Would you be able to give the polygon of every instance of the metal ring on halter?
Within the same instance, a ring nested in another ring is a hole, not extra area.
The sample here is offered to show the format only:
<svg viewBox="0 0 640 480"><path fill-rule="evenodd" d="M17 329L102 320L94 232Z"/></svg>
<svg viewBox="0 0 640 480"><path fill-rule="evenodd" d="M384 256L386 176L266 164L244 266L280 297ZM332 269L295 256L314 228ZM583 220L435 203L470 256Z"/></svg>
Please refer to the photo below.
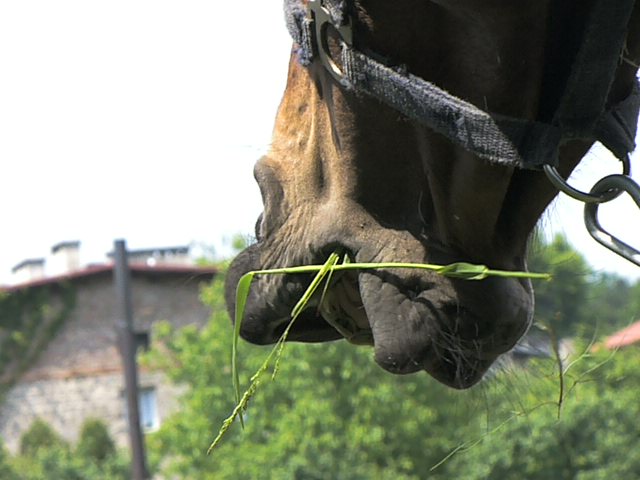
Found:
<svg viewBox="0 0 640 480"><path fill-rule="evenodd" d="M544 165L543 168L545 173L552 184L560 191L577 200L587 203L602 203L610 201L618 197L622 192L620 189L614 188L597 194L584 192L576 189L567 183L567 181L562 177L554 166L550 165ZM629 156L627 155L620 159L623 164L623 175L629 176L631 168Z"/></svg>
<svg viewBox="0 0 640 480"><path fill-rule="evenodd" d="M612 235L601 226L598 217L598 209L600 205L596 203L585 204L584 217L585 225L590 235L598 242L610 250L640 267L640 251ZM634 180L627 176L617 174L605 177L596 183L590 192L594 193L609 192L614 191L629 193L628 194L640 209L640 187Z"/></svg>
<svg viewBox="0 0 640 480"><path fill-rule="evenodd" d="M353 43L353 34L350 17L345 19L346 23L343 25L338 25L334 22L330 12L324 5L322 0L310 0L308 6L309 12L312 20L315 26L315 37L317 53L322 63L335 80L342 84L345 77L345 73L337 64L332 57L328 41L328 29L330 25L338 35L341 48L351 47Z"/></svg>

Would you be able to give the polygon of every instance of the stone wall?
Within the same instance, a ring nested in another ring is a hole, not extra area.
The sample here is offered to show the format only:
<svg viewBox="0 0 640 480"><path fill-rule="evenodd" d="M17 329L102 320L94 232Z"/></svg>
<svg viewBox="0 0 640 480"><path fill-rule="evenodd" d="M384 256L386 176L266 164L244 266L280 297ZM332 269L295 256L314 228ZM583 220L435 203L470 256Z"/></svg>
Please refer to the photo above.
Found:
<svg viewBox="0 0 640 480"><path fill-rule="evenodd" d="M103 420L108 427L110 434L119 447L128 447L127 413L123 373L118 373L80 377L72 377L61 380L40 380L19 383L9 392L0 410L0 434L8 450L15 454L19 449L20 438L36 418L43 419L68 441L73 444L77 441L82 424L87 419L93 418ZM157 392L159 422L178 409L178 398L183 389L168 382L160 372L140 374L139 383L142 388L155 387Z"/></svg>
<svg viewBox="0 0 640 480"><path fill-rule="evenodd" d="M126 405L122 364L118 349L116 323L118 312L111 275L96 275L75 281L76 304L68 319L32 365L9 391L0 407L0 436L10 451L16 452L19 446L20 437L36 418L41 418L53 426L65 439L76 442L81 425L88 418L98 418L104 420L118 445L127 446ZM151 331L154 323L165 320L178 327L191 324L205 325L211 312L199 301L201 281L174 275L134 275L131 283L136 331ZM141 372L139 382L141 387L156 387L160 422L179 406L177 399L181 388L171 385L160 372Z"/></svg>

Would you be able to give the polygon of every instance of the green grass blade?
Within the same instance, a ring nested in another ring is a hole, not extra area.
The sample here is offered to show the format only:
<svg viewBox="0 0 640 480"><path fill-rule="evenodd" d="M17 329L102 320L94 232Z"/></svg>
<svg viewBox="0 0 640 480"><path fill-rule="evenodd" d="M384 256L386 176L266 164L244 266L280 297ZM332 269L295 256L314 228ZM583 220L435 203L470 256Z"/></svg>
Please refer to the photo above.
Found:
<svg viewBox="0 0 640 480"><path fill-rule="evenodd" d="M244 317L244 313L250 289L255 273L249 272L241 277L236 288L236 300L234 326L234 332L232 342L232 375L235 395L237 404L241 402L240 391L240 387L239 374L237 366L237 353L238 341L240 333L241 323ZM244 429L244 421L241 412L239 412L242 426Z"/></svg>
<svg viewBox="0 0 640 480"><path fill-rule="evenodd" d="M461 262L458 263L454 263L443 267L436 272L444 276L468 280L481 280L487 278L489 270L485 265L478 265Z"/></svg>
<svg viewBox="0 0 640 480"><path fill-rule="evenodd" d="M329 286L330 288L332 277L335 270L332 268L336 265L339 260L339 257L332 265L327 274L326 282L324 282L324 286L321 297L318 303L318 313L319 315L321 305L322 305L326 296ZM342 262L343 264L348 262L348 256L349 255L345 254Z"/></svg>
<svg viewBox="0 0 640 480"><path fill-rule="evenodd" d="M284 343L293 324L304 310L310 300L322 281L326 278L325 284L320 302L321 302L328 287L333 271L333 267L336 265L340 258L338 254L334 252L329 257L327 261L318 272L301 298L294 307L291 313L292 318L281 338L280 344L276 350L276 359L271 379L275 378L279 368L279 363L284 347Z"/></svg>
<svg viewBox="0 0 640 480"><path fill-rule="evenodd" d="M240 278L236 290L236 303L234 333L232 343L232 373L235 397L237 404L229 417L225 419L218 434L208 449L209 454L217 445L237 417L244 428L242 413L247 407L249 401L256 391L262 376L269 368L273 359L275 359L272 378L276 375L286 340L295 321L304 310L322 282L326 280L320 302L322 302L334 272L352 270L396 269L400 268L429 270L444 276L467 280L482 280L490 276L508 278L551 279L550 274L510 271L492 270L485 266L461 262L445 265L405 263L352 263L346 254L339 264L340 256L334 251L323 265L314 265L263 270L248 272ZM241 397L240 393L239 373L237 368L238 340L241 326L252 281L256 275L269 275L311 273L316 273L311 283L291 312L291 320L272 350L256 373L251 377L249 386Z"/></svg>
<svg viewBox="0 0 640 480"><path fill-rule="evenodd" d="M419 269L432 271L441 275L469 280L481 280L489 277L512 278L523 278L547 280L551 279L551 275L544 273L538 273L519 271L513 271L493 270L483 265L478 265L461 262L445 265L388 262L380 263L353 263L345 262L334 266L332 271L391 269ZM324 265L308 265L306 266L288 267L284 268L261 270L253 272L255 274L274 275L311 273L320 271Z"/></svg>
<svg viewBox="0 0 640 480"><path fill-rule="evenodd" d="M259 381L256 381L251 383L249 387L235 407L230 416L225 419L216 437L207 450L207 454L211 453L221 441L224 436L237 417L238 418L242 419L242 412L257 389Z"/></svg>
<svg viewBox="0 0 640 480"><path fill-rule="evenodd" d="M291 313L292 317L296 318L304 309L320 284L327 274L333 270L340 258L338 254L334 252L329 257L326 263L322 266L301 298L294 307Z"/></svg>
<svg viewBox="0 0 640 480"><path fill-rule="evenodd" d="M236 405L230 416L225 419L216 437L211 444L206 453L210 454L220 442L236 418L240 419L242 426L244 427L242 412L246 409L249 401L256 391L262 376L269 368L271 361L275 358L274 367L272 378L275 377L286 340L294 323L313 295L324 278L329 275L339 259L339 255L334 252L320 269L307 289L292 311L292 317L287 327L264 362L258 370L251 378L250 385L240 398L240 391L239 376L237 368L237 345L240 329L240 325L243 317L250 288L254 276L261 272L249 272L241 277L236 290L236 304L234 334L232 345L232 373L236 398Z"/></svg>

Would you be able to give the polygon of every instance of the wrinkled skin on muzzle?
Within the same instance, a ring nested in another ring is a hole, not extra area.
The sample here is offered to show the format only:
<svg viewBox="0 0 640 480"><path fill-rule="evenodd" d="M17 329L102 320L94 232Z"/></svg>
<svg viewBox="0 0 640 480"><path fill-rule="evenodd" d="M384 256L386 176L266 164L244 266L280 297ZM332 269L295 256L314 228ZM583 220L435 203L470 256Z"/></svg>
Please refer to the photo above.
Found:
<svg viewBox="0 0 640 480"><path fill-rule="evenodd" d="M447 264L458 261L484 264L496 269L524 271L527 241L539 217L556 193L541 173L491 165L450 144L447 140L374 100L342 88L318 64L302 68L293 55L291 60L286 91L278 113L270 152L257 163L255 173L265 207L256 229L257 242L238 255L227 274L226 298L233 319L236 283L246 271L322 263L336 250L358 262L403 262ZM474 386L498 356L512 348L529 327L533 313L533 290L528 280L491 278L480 281L455 280L424 271L396 269L336 274L322 303L315 296L292 329L289 340L320 343L344 338L357 345L372 345L376 363L393 374L406 374L423 370L454 389ZM495 113L535 119L540 100L545 53L548 2L533 1L459 2L372 1L359 3L354 28L359 41L458 96L482 107L489 105ZM259 276L252 286L240 332L249 342L264 344L276 342L290 321L290 312L310 282L311 275ZM568 175L589 147L588 143L572 142L561 151L561 172ZM622 66L613 94L623 99L632 87L635 70Z"/></svg>
<svg viewBox="0 0 640 480"><path fill-rule="evenodd" d="M400 269L337 273L321 305L317 294L291 331L289 339L306 342L320 342L345 338L352 343L374 346L375 362L392 373L402 374L425 370L445 384L460 388L475 384L498 355L510 349L528 327L532 310L531 288L527 281L504 279L489 279L477 282L450 279L431 272ZM383 227L360 207L345 200L345 205L319 202L303 223L292 211L282 226L271 236L263 238L236 257L228 273L227 297L232 310L235 287L241 275L251 270L291 265L322 263L331 251L345 252L356 262L383 262L394 261L444 264L462 259L430 246L427 239L404 230ZM289 322L291 309L302 295L311 279L308 275L260 276L253 284L240 332L243 338L259 344L276 342ZM264 204L272 204L267 193ZM262 225L270 221L265 215Z"/></svg>

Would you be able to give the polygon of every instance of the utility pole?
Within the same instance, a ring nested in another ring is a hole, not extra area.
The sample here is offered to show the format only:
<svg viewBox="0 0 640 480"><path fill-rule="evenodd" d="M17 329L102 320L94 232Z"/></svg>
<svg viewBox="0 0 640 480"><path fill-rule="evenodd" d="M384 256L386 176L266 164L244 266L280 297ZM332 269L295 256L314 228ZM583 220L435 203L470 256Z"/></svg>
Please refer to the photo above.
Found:
<svg viewBox="0 0 640 480"><path fill-rule="evenodd" d="M141 430L138 398L138 387L136 353L136 347L134 335L130 280L130 275L125 240L115 240L114 245L114 279L118 305L118 314L117 325L120 350L124 368L128 413L129 433L132 456L132 480L148 480L149 476L147 469L143 435Z"/></svg>

